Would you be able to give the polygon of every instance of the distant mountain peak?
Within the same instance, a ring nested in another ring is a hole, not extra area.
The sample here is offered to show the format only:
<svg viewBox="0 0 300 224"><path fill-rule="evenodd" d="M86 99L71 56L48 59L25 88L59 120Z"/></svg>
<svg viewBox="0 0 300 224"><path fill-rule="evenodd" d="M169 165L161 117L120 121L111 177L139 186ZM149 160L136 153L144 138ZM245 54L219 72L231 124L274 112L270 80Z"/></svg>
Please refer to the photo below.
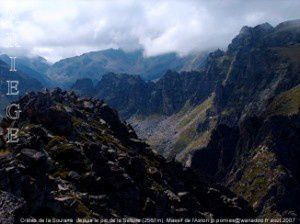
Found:
<svg viewBox="0 0 300 224"><path fill-rule="evenodd" d="M53 64L47 72L48 77L54 79L59 84L64 83L68 85L75 82L78 79L84 78L99 79L105 74L110 72L117 73L124 73L136 75L140 75L144 80L155 80L159 78L168 70L182 71L183 70L198 70L206 59L206 53L196 53L183 57L178 56L177 54L173 52L149 57L145 57L142 48L134 51L125 51L121 49L110 49L97 51L86 53L82 55L61 60Z"/></svg>
<svg viewBox="0 0 300 224"><path fill-rule="evenodd" d="M253 27L247 26L242 27L239 33L239 35L248 35L252 33L250 32L256 32L261 31L268 32L273 30L274 28L273 26L266 22L267 23L263 23Z"/></svg>
<svg viewBox="0 0 300 224"><path fill-rule="evenodd" d="M281 23L276 26L275 28L278 30L285 28L291 28L300 27L300 19L297 19L293 20L289 20Z"/></svg>
<svg viewBox="0 0 300 224"><path fill-rule="evenodd" d="M254 29L266 30L267 31L273 30L274 27L267 22L262 24L261 24L254 27Z"/></svg>

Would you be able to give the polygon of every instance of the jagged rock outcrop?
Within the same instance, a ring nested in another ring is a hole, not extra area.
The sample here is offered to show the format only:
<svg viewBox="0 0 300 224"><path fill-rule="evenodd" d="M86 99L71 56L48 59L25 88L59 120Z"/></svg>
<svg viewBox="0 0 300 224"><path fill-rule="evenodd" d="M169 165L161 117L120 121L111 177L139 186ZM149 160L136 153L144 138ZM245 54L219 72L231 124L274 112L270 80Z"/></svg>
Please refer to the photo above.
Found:
<svg viewBox="0 0 300 224"><path fill-rule="evenodd" d="M223 187L209 185L200 179L188 168L183 168L180 164L173 161L168 161L153 152L148 145L138 139L132 128L119 120L117 113L101 101L91 98L78 98L74 93L56 89L54 90L27 94L18 101L23 109L21 119L15 122L5 119L1 123L1 127L5 130L9 125L20 129L20 138L18 143L14 145L7 145L1 140L4 145L5 151L1 150L0 161L0 197L1 205L0 220L6 223L18 222L18 217L170 217L250 217L254 215L247 203Z"/></svg>
<svg viewBox="0 0 300 224"><path fill-rule="evenodd" d="M72 87L72 89L82 95L93 96L103 99L111 106L118 110L122 118L127 119L135 115L145 115L160 114L169 116L177 112L189 101L194 105L200 104L202 102L209 96L219 83L220 80L225 76L216 65L210 65L209 69L214 75L209 76L203 72L179 72L167 71L163 77L156 82L147 82L141 79L140 77L126 74L120 74L108 73L94 86L92 93L90 88L86 88L82 85L88 81L78 80ZM87 82L91 83L91 79Z"/></svg>

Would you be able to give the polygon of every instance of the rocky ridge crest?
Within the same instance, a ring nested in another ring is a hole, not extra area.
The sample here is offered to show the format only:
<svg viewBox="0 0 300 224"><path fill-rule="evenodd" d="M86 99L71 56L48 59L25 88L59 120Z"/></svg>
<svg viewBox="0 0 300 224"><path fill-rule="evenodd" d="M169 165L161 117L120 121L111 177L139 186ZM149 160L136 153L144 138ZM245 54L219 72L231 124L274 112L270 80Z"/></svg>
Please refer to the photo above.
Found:
<svg viewBox="0 0 300 224"><path fill-rule="evenodd" d="M152 151L148 145L138 139L133 129L128 125L120 121L117 113L101 101L94 98L79 98L74 93L55 89L56 90L25 94L18 102L23 110L21 118L16 123L3 118L0 126L4 129L9 126L18 127L20 131L20 141L15 145L9 146L1 139L2 148L0 158L0 205L1 209L0 217L2 222L9 223L17 222L19 217L47 217L51 216L58 217L249 217L254 215L247 203L223 187L210 185L196 177L190 169L184 168L178 163L166 160Z"/></svg>

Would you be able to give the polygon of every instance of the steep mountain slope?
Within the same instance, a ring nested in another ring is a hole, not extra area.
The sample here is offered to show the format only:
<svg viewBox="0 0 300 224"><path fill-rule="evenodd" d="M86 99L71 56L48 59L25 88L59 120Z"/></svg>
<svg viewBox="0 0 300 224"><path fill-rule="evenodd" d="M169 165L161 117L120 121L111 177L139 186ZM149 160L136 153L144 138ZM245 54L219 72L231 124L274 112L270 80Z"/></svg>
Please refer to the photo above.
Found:
<svg viewBox="0 0 300 224"><path fill-rule="evenodd" d="M300 67L296 52L300 52L299 41L300 20L297 21L287 22L280 24L274 28L268 24L264 24L253 28L246 27L242 29L240 34L232 41L228 48L227 56L232 58L230 67L222 86L219 91L217 102L220 110L223 110L222 121L229 124L240 119L247 115L254 115L263 111L269 99L299 84L300 76L299 71ZM295 25L290 28L290 23L299 25ZM287 38L280 38L284 36Z"/></svg>
<svg viewBox="0 0 300 224"><path fill-rule="evenodd" d="M299 92L300 88L298 84L297 86L280 94L273 98L259 117L247 117L239 126L229 127L225 125L220 125L214 130L210 141L206 147L196 152L193 156L192 167L206 173L216 181L222 182L229 187L235 192L247 199L258 212L265 216L294 216L299 218L300 210L300 178L299 180L300 143L299 139L300 133L300 102Z"/></svg>
<svg viewBox="0 0 300 224"><path fill-rule="evenodd" d="M193 156L192 167L206 173L216 181L222 182L229 187L235 192L249 201L256 211L265 217L278 217L282 216L299 218L300 210L300 178L299 180L300 143L299 139L300 133L300 118L299 113L289 117L280 115L269 117L265 119L254 117L248 118L238 127L229 127L225 125L220 125L213 131L211 139L208 145L204 148L195 152Z"/></svg>
<svg viewBox="0 0 300 224"><path fill-rule="evenodd" d="M40 57L28 58L30 57L17 57L16 60L16 69L29 77L37 80L45 87L52 87L53 85L53 81L45 75L46 70L50 67L46 60ZM7 55L3 54L1 55L0 56L0 60L1 60L10 66L11 60Z"/></svg>
<svg viewBox="0 0 300 224"><path fill-rule="evenodd" d="M10 66L4 62L0 60L0 116L1 118L4 113L4 108L7 106L9 102L18 98L18 96L7 96L7 81L10 80L15 80L19 81L18 90L19 88L20 94L20 95L25 93L27 91L38 90L42 89L43 85L37 80L19 71L15 72L10 72Z"/></svg>
<svg viewBox="0 0 300 224"><path fill-rule="evenodd" d="M84 217L88 218L115 217L198 217L253 217L254 213L245 202L223 187L210 186L195 176L191 170L187 168L183 169L181 165L173 161L168 161L154 153L147 145L138 139L132 128L119 120L117 113L101 101L90 98L79 98L73 93L56 89L51 92L28 93L18 101L23 109L22 118L15 123L5 119L0 124L4 129L10 125L20 128L20 141L15 145L7 145L1 140L2 148L0 158L0 195L1 207L0 218L1 222L12 223L22 217L60 217L67 218Z"/></svg>
<svg viewBox="0 0 300 224"><path fill-rule="evenodd" d="M217 119L216 128L210 133L211 137L206 140L207 146L200 145L191 158L191 166L206 174L215 181L223 183L235 192L246 199L262 217L299 217L300 212L299 183L299 112L300 104L298 91L300 81L299 40L300 20L281 23L275 29L268 24L263 24L253 28L244 27L236 38L230 44L226 53L217 57L213 60L208 60L208 66L222 66L225 76L221 84L214 90L212 107L208 111L205 122L199 122L197 132L207 133L211 128L211 119Z"/></svg>
<svg viewBox="0 0 300 224"><path fill-rule="evenodd" d="M87 53L80 56L64 59L54 64L47 72L48 76L59 83L62 81L70 84L74 83L77 79L88 78L94 80L98 80L106 73L112 72L115 73L139 74L144 80L153 80L157 79L168 70L192 70L199 69L202 65L206 57L206 53L192 54L185 57L180 57L174 53L170 53L152 57L144 57L142 51L140 50L132 52L125 52L120 49L109 49L101 51Z"/></svg>
<svg viewBox="0 0 300 224"><path fill-rule="evenodd" d="M43 74L45 74L47 70L51 67L51 64L44 58L40 56L34 56L32 57L19 57L20 60L22 64L23 64L30 68Z"/></svg>

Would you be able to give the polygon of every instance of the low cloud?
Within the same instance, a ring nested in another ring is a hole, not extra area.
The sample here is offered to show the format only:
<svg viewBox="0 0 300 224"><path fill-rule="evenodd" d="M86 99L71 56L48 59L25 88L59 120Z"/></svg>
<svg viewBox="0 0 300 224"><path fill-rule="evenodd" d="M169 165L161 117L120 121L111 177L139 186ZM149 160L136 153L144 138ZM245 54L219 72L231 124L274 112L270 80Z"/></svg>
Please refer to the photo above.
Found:
<svg viewBox="0 0 300 224"><path fill-rule="evenodd" d="M121 48L128 51L143 48L146 56L151 56L163 53L174 51L181 55L187 54L194 51L200 51L218 48L225 48L244 25L254 26L260 23L268 22L274 26L283 21L299 18L300 4L299 0L258 0L246 1L242 0L182 1L170 0L162 1L114 0L110 1L82 0L71 0L65 1L57 0L45 1L21 0L0 0L0 51L11 53L15 51L33 55L40 55L53 62L62 58L78 55L90 51L111 48Z"/></svg>

